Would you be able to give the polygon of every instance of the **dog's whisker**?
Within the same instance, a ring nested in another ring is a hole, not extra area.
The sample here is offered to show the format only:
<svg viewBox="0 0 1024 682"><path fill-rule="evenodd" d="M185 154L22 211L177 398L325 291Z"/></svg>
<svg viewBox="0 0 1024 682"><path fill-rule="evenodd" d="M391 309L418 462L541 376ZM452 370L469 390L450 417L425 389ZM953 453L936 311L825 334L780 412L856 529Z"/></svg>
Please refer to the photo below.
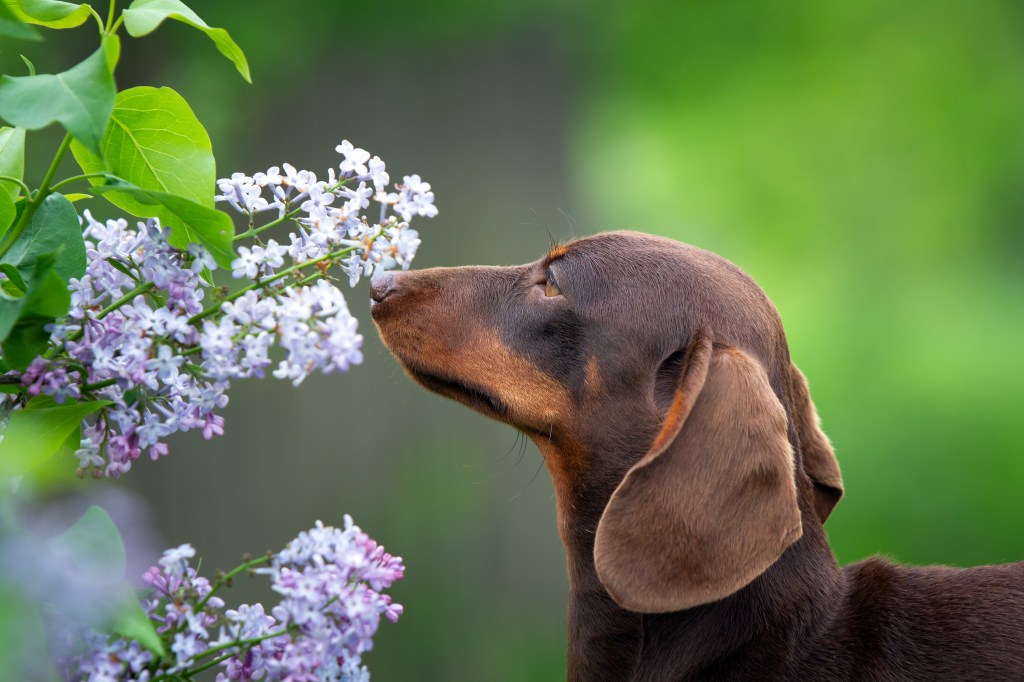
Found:
<svg viewBox="0 0 1024 682"><path fill-rule="evenodd" d="M543 459L541 458L538 464L538 466L530 480L525 487L510 498L509 501L510 502L514 501L525 493L536 480L539 474L543 467Z"/></svg>
<svg viewBox="0 0 1024 682"><path fill-rule="evenodd" d="M560 207L556 207L560 214L565 218L570 230L570 236L573 241L577 238L577 222L565 211Z"/></svg>

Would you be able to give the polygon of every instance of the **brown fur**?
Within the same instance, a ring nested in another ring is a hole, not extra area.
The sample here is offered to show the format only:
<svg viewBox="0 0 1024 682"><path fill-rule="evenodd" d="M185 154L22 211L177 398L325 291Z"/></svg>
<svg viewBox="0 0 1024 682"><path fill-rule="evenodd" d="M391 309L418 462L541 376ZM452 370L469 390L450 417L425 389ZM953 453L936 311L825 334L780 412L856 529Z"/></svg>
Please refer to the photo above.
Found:
<svg viewBox="0 0 1024 682"><path fill-rule="evenodd" d="M965 569L900 567L875 558L840 569L829 549L822 524L844 492L838 464L819 423L804 376L791 361L779 316L763 292L738 268L709 252L658 237L622 232L587 237L558 247L537 262L509 268L442 268L384 276L373 285L372 314L384 341L409 374L424 386L522 430L536 442L555 484L560 534L567 548L569 579L569 680L963 680L1024 679L1024 567L1019 564Z"/></svg>

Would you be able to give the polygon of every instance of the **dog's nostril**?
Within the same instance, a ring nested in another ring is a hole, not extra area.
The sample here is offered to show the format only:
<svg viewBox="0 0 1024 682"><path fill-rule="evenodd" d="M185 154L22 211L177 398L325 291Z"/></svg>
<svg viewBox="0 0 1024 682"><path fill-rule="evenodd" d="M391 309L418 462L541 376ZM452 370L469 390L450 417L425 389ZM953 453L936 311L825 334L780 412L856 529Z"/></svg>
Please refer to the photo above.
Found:
<svg viewBox="0 0 1024 682"><path fill-rule="evenodd" d="M371 299L372 303L379 303L383 301L396 291L395 284L395 279L391 273L383 273L373 278L371 285Z"/></svg>

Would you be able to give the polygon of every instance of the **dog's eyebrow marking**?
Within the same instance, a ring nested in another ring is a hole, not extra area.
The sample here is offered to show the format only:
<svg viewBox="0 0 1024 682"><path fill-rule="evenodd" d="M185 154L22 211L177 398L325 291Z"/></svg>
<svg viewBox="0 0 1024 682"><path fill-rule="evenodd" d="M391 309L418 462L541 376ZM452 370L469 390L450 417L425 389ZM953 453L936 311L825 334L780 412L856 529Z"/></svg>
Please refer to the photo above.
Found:
<svg viewBox="0 0 1024 682"><path fill-rule="evenodd" d="M552 247L544 259L544 266L547 266L566 255L569 251L571 247L571 243L565 243L561 244L558 244Z"/></svg>

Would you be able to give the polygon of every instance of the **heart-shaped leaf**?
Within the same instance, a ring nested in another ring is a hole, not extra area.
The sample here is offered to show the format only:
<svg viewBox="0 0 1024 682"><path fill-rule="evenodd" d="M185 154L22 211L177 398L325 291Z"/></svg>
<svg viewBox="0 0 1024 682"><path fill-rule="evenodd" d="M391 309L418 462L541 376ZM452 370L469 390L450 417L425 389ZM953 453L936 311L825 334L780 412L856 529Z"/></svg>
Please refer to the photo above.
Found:
<svg viewBox="0 0 1024 682"><path fill-rule="evenodd" d="M213 41L220 52L234 63L235 67L247 82L251 82L250 72L245 55L225 29L210 27L188 6L178 0L135 0L123 13L126 30L130 35L137 37L145 35L153 31L166 19L173 19L187 24L203 32Z"/></svg>
<svg viewBox="0 0 1024 682"><path fill-rule="evenodd" d="M22 77L0 76L0 116L16 126L35 130L59 121L80 143L99 155L99 143L106 129L115 100L115 85L107 63L106 55L102 47L70 70L57 74L41 74Z"/></svg>
<svg viewBox="0 0 1024 682"><path fill-rule="evenodd" d="M184 99L171 88L135 87L118 93L108 128L101 142L101 156L97 156L76 142L70 149L84 172L92 173L107 171L141 188L175 194L212 208L216 177L215 161L209 136ZM110 192L105 197L117 206L137 216L154 216L152 203L145 204L129 194ZM104 184L103 179L92 179L94 185ZM165 223L168 216L157 213Z"/></svg>

